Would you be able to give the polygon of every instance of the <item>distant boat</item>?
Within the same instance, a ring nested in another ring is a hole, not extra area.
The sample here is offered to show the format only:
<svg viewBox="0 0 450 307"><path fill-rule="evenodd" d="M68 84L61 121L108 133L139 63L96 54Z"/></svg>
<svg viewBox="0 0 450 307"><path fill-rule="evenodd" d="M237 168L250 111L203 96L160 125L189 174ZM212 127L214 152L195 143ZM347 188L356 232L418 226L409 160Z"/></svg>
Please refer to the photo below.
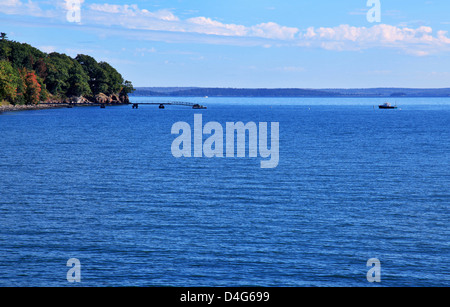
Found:
<svg viewBox="0 0 450 307"><path fill-rule="evenodd" d="M193 109L206 109L206 107L202 105L196 104L194 106L193 104Z"/></svg>
<svg viewBox="0 0 450 307"><path fill-rule="evenodd" d="M159 109L164 109L165 108L164 104L160 104L159 107Z"/></svg>
<svg viewBox="0 0 450 307"><path fill-rule="evenodd" d="M397 109L397 106L393 106L389 103L387 102L382 105L379 105L379 109Z"/></svg>

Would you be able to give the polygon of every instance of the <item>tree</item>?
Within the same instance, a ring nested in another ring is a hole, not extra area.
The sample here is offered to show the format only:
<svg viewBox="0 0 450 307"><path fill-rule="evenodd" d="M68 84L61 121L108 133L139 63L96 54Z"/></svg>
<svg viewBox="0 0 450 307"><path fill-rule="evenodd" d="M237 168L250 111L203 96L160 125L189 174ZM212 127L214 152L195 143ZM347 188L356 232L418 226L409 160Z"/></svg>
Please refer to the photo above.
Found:
<svg viewBox="0 0 450 307"><path fill-rule="evenodd" d="M12 50L10 45L8 41L4 40L0 40L0 60L9 60L9 59L11 55L11 50Z"/></svg>
<svg viewBox="0 0 450 307"><path fill-rule="evenodd" d="M43 102L48 100L47 99L49 98L49 94L47 90L46 86L43 79L38 76L36 76L36 78L39 84L41 89L39 99L39 101Z"/></svg>
<svg viewBox="0 0 450 307"><path fill-rule="evenodd" d="M107 86L107 90L103 93L108 94L116 94L120 92L123 86L124 80L120 73L109 64L105 62L100 62L99 64L100 68L104 71L105 75L105 79Z"/></svg>
<svg viewBox="0 0 450 307"><path fill-rule="evenodd" d="M121 89L120 96L124 96L134 92L135 90L135 89L132 84L131 81L126 80L123 84L122 91Z"/></svg>
<svg viewBox="0 0 450 307"><path fill-rule="evenodd" d="M53 52L46 57L46 77L45 81L48 90L51 94L55 95L66 96L67 91L70 86L69 81L70 75L69 71L73 64L73 59L64 54Z"/></svg>
<svg viewBox="0 0 450 307"><path fill-rule="evenodd" d="M124 86L124 80L121 74L114 68L110 64L103 62L98 63L95 59L87 55L80 54L75 58L78 62L83 68L89 78L88 82L91 89L93 95L96 95L100 93L103 93L107 95L115 94L119 94L122 90Z"/></svg>
<svg viewBox="0 0 450 307"><path fill-rule="evenodd" d="M14 103L17 96L17 90L20 81L20 77L17 70L13 68L9 62L2 60L4 61L0 61L0 100L6 100L9 102Z"/></svg>
<svg viewBox="0 0 450 307"><path fill-rule="evenodd" d="M1 43L7 45L2 49L8 49L9 47L8 54L8 59L14 67L18 68L22 68L24 67L30 70L34 68L33 66L36 62L37 59L44 58L46 54L39 50L29 45L5 40L0 40Z"/></svg>
<svg viewBox="0 0 450 307"><path fill-rule="evenodd" d="M47 68L47 64L46 64L44 59L42 58L37 60L34 66L34 69L39 77L41 77L44 81L48 74Z"/></svg>
<svg viewBox="0 0 450 307"><path fill-rule="evenodd" d="M105 62L98 63L94 58L87 55L78 55L75 59L63 54L54 52L47 54L27 44L7 40L7 34L0 31L0 99L17 104L36 103L47 100L50 96L58 100L73 96L92 96L102 93L109 95L115 94L124 98L135 89L130 82L124 80L119 72L109 64Z"/></svg>
<svg viewBox="0 0 450 307"><path fill-rule="evenodd" d="M41 96L41 86L38 81L36 75L34 71L29 71L25 68L20 71L25 84L24 99L25 97L25 104L38 104L40 100Z"/></svg>
<svg viewBox="0 0 450 307"><path fill-rule="evenodd" d="M92 92L88 82L89 78L85 71L83 69L81 65L76 61L69 71L69 80L68 78L69 87L67 91L67 96L87 96L92 94Z"/></svg>
<svg viewBox="0 0 450 307"><path fill-rule="evenodd" d="M87 55L79 54L75 59L81 66L85 72L88 77L88 83L90 88L93 95L99 94L101 91L99 77L101 80L102 76L100 74L101 69L98 64L96 60L92 57Z"/></svg>

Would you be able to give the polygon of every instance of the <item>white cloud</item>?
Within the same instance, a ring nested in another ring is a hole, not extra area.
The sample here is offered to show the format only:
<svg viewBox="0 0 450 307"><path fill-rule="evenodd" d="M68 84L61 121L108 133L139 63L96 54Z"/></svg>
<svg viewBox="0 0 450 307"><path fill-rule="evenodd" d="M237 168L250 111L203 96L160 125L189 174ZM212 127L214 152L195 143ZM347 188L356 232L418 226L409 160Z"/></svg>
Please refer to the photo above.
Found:
<svg viewBox="0 0 450 307"><path fill-rule="evenodd" d="M132 8L131 9L135 7L137 8L137 6L121 5L110 4L104 3L106 4L91 4L89 7L91 10L96 11L108 13L121 13L129 11L129 8Z"/></svg>
<svg viewBox="0 0 450 307"><path fill-rule="evenodd" d="M264 47L283 44L288 44L305 47L313 47L339 51L352 50L362 50L375 47L399 49L410 55L422 56L432 53L450 49L450 39L445 31L439 31L434 35L432 27L422 26L416 28L395 26L384 24L378 24L371 27L356 27L348 25L341 25L334 27L310 27L303 31L297 28L284 26L273 22L268 22L250 26L223 23L208 17L200 16L182 20L176 16L169 10L159 10L152 13L146 9L141 9L136 5L93 4L88 7L93 11L89 15L90 21L107 25L120 25L126 28L147 30L210 35L218 37L237 38L248 38L261 39L257 44ZM228 39L221 42L229 44L234 42ZM218 43L216 38L211 43Z"/></svg>
<svg viewBox="0 0 450 307"><path fill-rule="evenodd" d="M266 23L262 23L251 27L251 35L264 38L284 40L290 40L294 39L296 34L299 32L299 29L285 26L281 26L273 22Z"/></svg>
<svg viewBox="0 0 450 307"><path fill-rule="evenodd" d="M169 10L160 10L153 12L146 9L141 9L136 5L96 4L91 4L89 7L90 11L85 14L83 19L106 25L120 25L126 28L135 29L141 29L159 31L166 31L188 33L192 33L231 37L251 37L281 40L294 39L299 29L279 25L273 22L262 23L251 27L235 24L228 24L203 16L194 17L182 20L176 16Z"/></svg>
<svg viewBox="0 0 450 307"><path fill-rule="evenodd" d="M354 27L347 25L342 25L335 27L308 28L304 33L300 34L300 38L303 43L308 43L312 46L319 46L325 49L332 50L361 50L375 47L394 48L400 49L411 55L423 56L432 53L440 51L446 51L450 49L450 40L447 36L447 31L438 31L436 35L433 35L433 29L430 27L422 26L417 28L399 27L383 24L379 24L369 28L363 27Z"/></svg>
<svg viewBox="0 0 450 307"><path fill-rule="evenodd" d="M201 17L193 17L195 18L190 18L186 20L187 23L186 27L186 31L191 32L195 32L199 33L216 35L235 36L245 36L249 33L247 27L241 25L231 24L224 24L218 21L212 20L211 18Z"/></svg>
<svg viewBox="0 0 450 307"><path fill-rule="evenodd" d="M143 39L208 43L217 44L256 45L267 48L273 46L288 45L306 48L320 48L341 51L363 50L371 48L387 48L396 49L410 55L421 56L450 50L450 39L447 31L435 31L429 26L395 26L384 24L378 24L371 27L358 27L347 25L341 25L334 27L310 27L303 30L293 27L284 26L271 21L249 26L222 22L208 17L203 16L181 19L170 10L164 9L153 11L142 9L136 4L123 5L103 3L86 5L82 1L82 24L102 32L105 27L115 26L115 31L122 33L126 31L128 36ZM0 0L0 13L64 19L67 0L55 0L55 8L43 10L39 7L37 0ZM130 29L142 31L133 32L127 31ZM102 35L108 35L105 29Z"/></svg>
<svg viewBox="0 0 450 307"><path fill-rule="evenodd" d="M138 5L134 4L128 5L123 5L109 4L105 3L103 4L93 4L89 5L90 10L103 13L120 14L126 16L144 16L161 20L170 21L178 21L179 19L169 10L164 9L153 12L151 12L146 9L139 9Z"/></svg>
<svg viewBox="0 0 450 307"><path fill-rule="evenodd" d="M47 17L45 18L55 17L55 10L42 10L39 5L36 1L28 0L24 0L24 2L17 0L0 0L0 13L11 15L21 15L39 17Z"/></svg>

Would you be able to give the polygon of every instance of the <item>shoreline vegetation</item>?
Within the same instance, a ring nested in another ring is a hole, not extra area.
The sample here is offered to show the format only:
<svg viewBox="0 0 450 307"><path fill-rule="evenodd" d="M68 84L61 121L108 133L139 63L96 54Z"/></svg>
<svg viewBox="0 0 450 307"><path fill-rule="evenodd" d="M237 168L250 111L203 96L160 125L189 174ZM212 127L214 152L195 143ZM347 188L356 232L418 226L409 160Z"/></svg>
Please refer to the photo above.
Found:
<svg viewBox="0 0 450 307"><path fill-rule="evenodd" d="M53 52L48 54L28 44L8 40L6 33L1 32L0 41L0 112L43 109L63 107L71 105L126 104L130 103L128 95L134 91L132 83L124 79L118 71L106 62L97 62L92 56L80 54L73 58L61 53Z"/></svg>

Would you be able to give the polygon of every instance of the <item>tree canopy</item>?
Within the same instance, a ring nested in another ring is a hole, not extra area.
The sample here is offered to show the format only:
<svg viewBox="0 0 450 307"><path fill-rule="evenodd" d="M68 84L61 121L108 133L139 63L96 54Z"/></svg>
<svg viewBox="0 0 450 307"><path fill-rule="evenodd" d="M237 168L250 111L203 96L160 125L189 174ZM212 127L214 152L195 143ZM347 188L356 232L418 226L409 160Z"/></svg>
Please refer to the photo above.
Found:
<svg viewBox="0 0 450 307"><path fill-rule="evenodd" d="M81 54L74 58L60 53L54 52L47 54L27 44L8 40L6 33L2 32L0 42L0 100L5 100L13 104L31 104L51 98L59 100L76 96L92 97L101 93L108 95L115 94L121 96L125 96L134 91L133 84L129 80L124 80L121 74L107 62L98 62L91 56Z"/></svg>

